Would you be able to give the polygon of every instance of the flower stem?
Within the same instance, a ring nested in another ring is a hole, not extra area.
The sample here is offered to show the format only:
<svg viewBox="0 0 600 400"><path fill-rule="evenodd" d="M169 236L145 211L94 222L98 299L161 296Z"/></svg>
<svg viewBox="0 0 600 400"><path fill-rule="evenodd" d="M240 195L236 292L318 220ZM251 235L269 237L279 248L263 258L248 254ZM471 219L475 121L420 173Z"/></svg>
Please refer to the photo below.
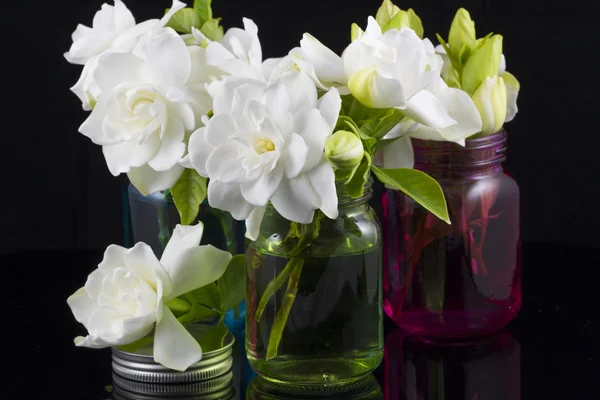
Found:
<svg viewBox="0 0 600 400"><path fill-rule="evenodd" d="M304 260L300 259L294 259L290 261L289 265L293 265L293 269L291 273L286 291L283 300L282 305L277 314L270 333L266 357L266 361L277 357L279 345L281 341L284 329L287 323L291 309L295 300L298 290L299 279L303 268Z"/></svg>
<svg viewBox="0 0 600 400"><path fill-rule="evenodd" d="M257 308L255 314L255 320L259 323L268 302L273 295L281 288L287 279L291 272L294 267L294 260L290 260L282 271L277 277L277 278L271 281L268 285L260 300Z"/></svg>
<svg viewBox="0 0 600 400"><path fill-rule="evenodd" d="M258 323L261 319L268 302L283 285L295 266L295 264L300 260L296 259L291 259L286 266L278 276L268 284L268 285L260 300L255 313L255 319ZM297 255L303 251L307 246L311 238L307 233L302 233L299 241L291 252L292 255Z"/></svg>

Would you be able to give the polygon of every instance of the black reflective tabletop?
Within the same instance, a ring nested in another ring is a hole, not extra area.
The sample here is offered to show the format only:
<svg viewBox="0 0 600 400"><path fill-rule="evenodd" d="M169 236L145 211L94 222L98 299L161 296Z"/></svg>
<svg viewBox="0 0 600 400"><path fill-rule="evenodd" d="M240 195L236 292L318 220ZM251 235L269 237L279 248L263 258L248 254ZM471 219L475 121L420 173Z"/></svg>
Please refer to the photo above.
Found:
<svg viewBox="0 0 600 400"><path fill-rule="evenodd" d="M525 244L523 259L523 307L517 319L505 330L496 334L464 342L432 343L407 334L386 319L385 359L373 376L343 393L290 393L255 379L243 357L243 337L239 340L234 352L233 386L235 399L306 399L311 398L429 400L598 399L600 394L600 285L597 272L600 268L600 251L546 244ZM73 345L73 337L82 333L82 327L74 320L65 299L83 284L88 274L101 260L103 251L57 251L19 254L0 257L5 297L3 306L2 335L4 362L0 399L110 399L116 386L113 382L110 350L93 350L77 348ZM177 397L158 397L149 395L148 399ZM197 392L198 399L205 398Z"/></svg>

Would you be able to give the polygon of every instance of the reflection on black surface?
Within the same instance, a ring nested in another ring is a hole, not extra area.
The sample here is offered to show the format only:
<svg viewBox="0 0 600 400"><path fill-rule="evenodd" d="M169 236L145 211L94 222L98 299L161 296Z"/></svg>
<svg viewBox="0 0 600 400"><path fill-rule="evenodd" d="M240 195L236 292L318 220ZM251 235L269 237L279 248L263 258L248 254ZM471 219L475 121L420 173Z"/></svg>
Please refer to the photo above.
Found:
<svg viewBox="0 0 600 400"><path fill-rule="evenodd" d="M123 378L117 374L113 374L113 383L111 395L112 400L156 400L161 399L165 400L169 399L186 400L229 400L236 399L235 391L233 387L233 375L231 372L224 376L210 380L184 384L156 384L134 381Z"/></svg>
<svg viewBox="0 0 600 400"><path fill-rule="evenodd" d="M396 330L387 337L385 351L385 400L519 400L521 390L520 373L521 351L519 342L507 331L466 342L456 343L432 343L410 335L401 330Z"/></svg>
<svg viewBox="0 0 600 400"><path fill-rule="evenodd" d="M247 391L246 400L273 400L302 399L328 399L345 400L349 399L366 400L383 400L384 398L381 388L374 376L371 375L361 381L345 387L344 390L338 389L338 390L319 387L319 389L302 387L294 388L279 385L271 383L259 377L254 379L250 384Z"/></svg>

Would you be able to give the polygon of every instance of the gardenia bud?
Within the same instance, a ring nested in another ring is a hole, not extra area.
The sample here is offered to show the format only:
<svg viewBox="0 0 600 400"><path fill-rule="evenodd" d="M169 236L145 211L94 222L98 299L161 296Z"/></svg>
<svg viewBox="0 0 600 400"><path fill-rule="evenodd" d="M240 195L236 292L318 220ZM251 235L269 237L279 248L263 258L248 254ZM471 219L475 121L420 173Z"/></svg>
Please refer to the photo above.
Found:
<svg viewBox="0 0 600 400"><path fill-rule="evenodd" d="M393 18L402 10L393 3L391 0L384 0L376 15L376 20L382 28Z"/></svg>
<svg viewBox="0 0 600 400"><path fill-rule="evenodd" d="M336 171L336 178L341 179L351 177L356 169L360 164L364 155L364 150L362 142L356 134L348 131L338 131L332 135L326 140L325 147L325 155Z"/></svg>
<svg viewBox="0 0 600 400"><path fill-rule="evenodd" d="M504 80L501 77L495 76L492 78L487 77L475 93L473 99L476 107L480 114L483 124L481 134L485 136L499 132L506 120L507 112L507 92Z"/></svg>
<svg viewBox="0 0 600 400"><path fill-rule="evenodd" d="M473 53L465 65L462 74L462 89L472 96L486 79L497 75L500 68L502 53L503 36L499 35L495 35L490 38L478 49Z"/></svg>
<svg viewBox="0 0 600 400"><path fill-rule="evenodd" d="M406 27L414 30L421 39L423 39L424 31L420 17L415 13L413 9L406 11L401 10L400 8L393 4L391 0L384 0L384 1L376 16L376 20L384 33L391 29L399 29Z"/></svg>
<svg viewBox="0 0 600 400"><path fill-rule="evenodd" d="M457 12L450 29L448 43L452 52L457 56L459 55L464 45L465 47L465 56L466 58L476 45L476 35L475 24L467 10L461 7Z"/></svg>

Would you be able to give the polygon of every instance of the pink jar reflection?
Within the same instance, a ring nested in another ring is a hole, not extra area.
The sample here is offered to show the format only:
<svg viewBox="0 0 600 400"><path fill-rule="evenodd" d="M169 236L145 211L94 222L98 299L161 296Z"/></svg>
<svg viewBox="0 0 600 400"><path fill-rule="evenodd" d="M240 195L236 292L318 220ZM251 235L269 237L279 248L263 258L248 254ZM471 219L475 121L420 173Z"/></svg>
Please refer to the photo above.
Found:
<svg viewBox="0 0 600 400"><path fill-rule="evenodd" d="M386 338L384 362L385 372L384 400L437 400L441 399L464 400L519 400L521 396L521 347L518 341L507 331L459 342L430 342L397 329Z"/></svg>
<svg viewBox="0 0 600 400"><path fill-rule="evenodd" d="M386 189L382 195L383 217L383 280L385 312L401 327L415 334L435 338L459 338L489 333L502 329L516 316L521 304L521 268L519 214L519 189L517 183L503 171L501 163L506 159L506 134L503 132L480 139L468 140L465 148L453 143L413 140L415 152L415 168L432 175L441 185L447 198L451 226L438 219L401 192Z"/></svg>

